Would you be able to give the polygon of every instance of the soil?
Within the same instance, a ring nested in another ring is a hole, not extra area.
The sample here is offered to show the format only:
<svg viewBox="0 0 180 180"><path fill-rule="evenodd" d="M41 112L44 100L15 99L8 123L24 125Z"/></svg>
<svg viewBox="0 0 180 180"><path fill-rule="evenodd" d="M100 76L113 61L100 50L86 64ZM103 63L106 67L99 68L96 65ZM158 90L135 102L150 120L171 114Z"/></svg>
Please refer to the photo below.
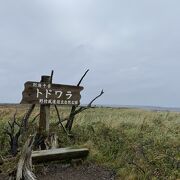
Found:
<svg viewBox="0 0 180 180"><path fill-rule="evenodd" d="M80 165L64 164L54 164L40 165L36 166L35 173L37 177L38 180L115 180L115 172L106 168L93 164L85 164L85 163ZM2 174L0 174L0 180L8 180L8 177Z"/></svg>
<svg viewBox="0 0 180 180"><path fill-rule="evenodd" d="M54 164L52 165L48 165L48 166L44 168L44 172L42 173L43 172L37 174L38 180L114 180L115 178L115 172L99 166L98 165L90 164L86 164L75 166L58 164Z"/></svg>

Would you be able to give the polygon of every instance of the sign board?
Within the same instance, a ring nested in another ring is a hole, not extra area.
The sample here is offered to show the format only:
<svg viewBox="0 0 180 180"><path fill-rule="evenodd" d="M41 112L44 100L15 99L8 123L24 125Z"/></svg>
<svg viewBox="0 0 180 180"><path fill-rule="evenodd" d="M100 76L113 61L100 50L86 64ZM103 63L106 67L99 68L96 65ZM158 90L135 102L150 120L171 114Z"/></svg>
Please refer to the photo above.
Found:
<svg viewBox="0 0 180 180"><path fill-rule="evenodd" d="M81 99L80 91L84 89L83 88L82 86L76 86L57 84L52 84L40 82L35 82L29 81L24 84L25 88L22 94L23 96L21 102L21 104L44 104L63 105L76 105L80 104L80 97Z"/></svg>

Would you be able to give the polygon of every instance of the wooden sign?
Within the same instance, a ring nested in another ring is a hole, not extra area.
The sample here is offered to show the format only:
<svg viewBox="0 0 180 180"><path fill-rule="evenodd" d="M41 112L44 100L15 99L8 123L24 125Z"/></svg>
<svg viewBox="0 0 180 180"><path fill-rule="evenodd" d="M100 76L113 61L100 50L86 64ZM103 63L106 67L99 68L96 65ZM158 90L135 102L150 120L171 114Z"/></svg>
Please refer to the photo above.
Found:
<svg viewBox="0 0 180 180"><path fill-rule="evenodd" d="M83 88L82 86L75 86L58 84L54 84L39 82L35 82L29 81L24 84L25 88L22 94L23 95L22 99L21 104L44 104L63 105L76 105L80 104L80 97L81 99L80 91L84 89Z"/></svg>

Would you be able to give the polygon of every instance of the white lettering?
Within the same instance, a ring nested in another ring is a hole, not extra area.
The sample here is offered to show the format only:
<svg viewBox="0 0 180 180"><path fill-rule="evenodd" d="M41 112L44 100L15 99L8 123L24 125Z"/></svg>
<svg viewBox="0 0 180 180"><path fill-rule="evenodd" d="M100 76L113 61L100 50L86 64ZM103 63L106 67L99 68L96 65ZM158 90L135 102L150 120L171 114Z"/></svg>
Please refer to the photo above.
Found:
<svg viewBox="0 0 180 180"><path fill-rule="evenodd" d="M48 95L51 95L52 90L50 90L46 89L46 98L48 98Z"/></svg>
<svg viewBox="0 0 180 180"><path fill-rule="evenodd" d="M33 87L37 87L37 83L33 83Z"/></svg>
<svg viewBox="0 0 180 180"><path fill-rule="evenodd" d="M67 99L69 99L73 96L72 95L71 91L67 91L67 94L66 92Z"/></svg>
<svg viewBox="0 0 180 180"><path fill-rule="evenodd" d="M60 98L62 96L63 92L61 91L55 91L55 95L57 95L58 97L56 98ZM58 95L58 94L59 94L60 95Z"/></svg>
<svg viewBox="0 0 180 180"><path fill-rule="evenodd" d="M39 95L42 95L42 91L41 93L40 91L37 87L37 96L35 97L39 98Z"/></svg>

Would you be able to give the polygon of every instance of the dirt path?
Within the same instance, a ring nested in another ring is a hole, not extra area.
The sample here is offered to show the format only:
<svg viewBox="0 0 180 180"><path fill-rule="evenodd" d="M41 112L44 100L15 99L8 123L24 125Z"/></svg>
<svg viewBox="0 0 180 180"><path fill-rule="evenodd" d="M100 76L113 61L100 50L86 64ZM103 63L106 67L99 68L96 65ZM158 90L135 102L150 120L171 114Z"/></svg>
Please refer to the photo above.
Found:
<svg viewBox="0 0 180 180"><path fill-rule="evenodd" d="M36 167L36 171L35 173L36 175L38 180L115 180L115 172L113 171L97 165L91 164L86 164L75 166L59 164L48 164L48 165ZM7 175L0 174L0 180L7 180L9 179Z"/></svg>
<svg viewBox="0 0 180 180"><path fill-rule="evenodd" d="M37 176L39 180L79 180L114 180L115 178L115 173L112 171L102 167L92 164L87 164L74 167L70 166L66 167L62 165L57 164L53 165L49 165L44 168L44 170L43 175L41 171Z"/></svg>

